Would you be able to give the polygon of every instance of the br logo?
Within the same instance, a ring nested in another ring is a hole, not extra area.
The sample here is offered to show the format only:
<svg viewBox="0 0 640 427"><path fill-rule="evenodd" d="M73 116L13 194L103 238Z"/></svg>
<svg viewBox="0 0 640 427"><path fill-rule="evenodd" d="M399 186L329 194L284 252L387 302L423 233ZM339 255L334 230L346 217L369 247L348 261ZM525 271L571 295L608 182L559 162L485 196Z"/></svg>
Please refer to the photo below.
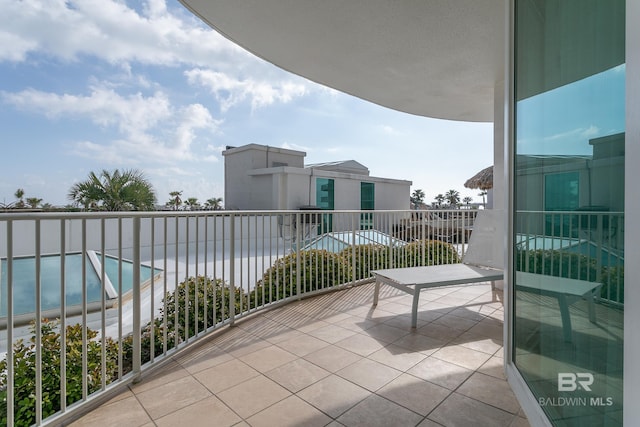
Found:
<svg viewBox="0 0 640 427"><path fill-rule="evenodd" d="M558 373L558 391L574 391L578 389L582 389L586 391L591 391L590 386L594 383L594 378L593 374L589 373Z"/></svg>

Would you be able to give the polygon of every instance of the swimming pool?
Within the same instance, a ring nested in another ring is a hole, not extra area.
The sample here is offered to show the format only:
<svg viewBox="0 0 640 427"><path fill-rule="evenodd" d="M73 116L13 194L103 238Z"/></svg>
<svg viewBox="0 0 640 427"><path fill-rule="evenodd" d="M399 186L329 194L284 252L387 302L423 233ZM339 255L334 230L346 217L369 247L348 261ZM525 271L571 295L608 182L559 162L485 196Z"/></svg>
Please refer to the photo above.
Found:
<svg viewBox="0 0 640 427"><path fill-rule="evenodd" d="M100 253L88 250L86 254L74 253L65 254L64 260L65 280L65 301L67 306L78 306L82 304L83 274L83 256L85 261L86 283L86 300L87 304L102 302L101 262L103 258ZM35 295L36 291L36 257L13 258L13 309L16 316L35 313L36 303ZM61 293L61 274L62 258L60 254L40 256L41 298L41 311L59 309ZM116 256L104 255L105 277L105 300L112 300L117 298L120 287L118 265L122 264L122 286L121 291L123 296L132 290L134 265L130 260L122 260L121 264ZM7 317L7 259L0 259L0 317ZM157 268L152 271L151 267L141 264L140 268L141 284L163 271Z"/></svg>

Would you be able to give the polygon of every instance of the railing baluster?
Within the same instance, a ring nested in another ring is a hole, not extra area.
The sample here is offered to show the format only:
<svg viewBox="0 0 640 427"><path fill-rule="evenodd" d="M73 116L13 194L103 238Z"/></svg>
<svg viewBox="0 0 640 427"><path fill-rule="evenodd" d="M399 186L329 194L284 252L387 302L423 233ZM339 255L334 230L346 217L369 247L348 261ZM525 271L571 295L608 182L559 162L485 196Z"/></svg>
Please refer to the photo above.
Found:
<svg viewBox="0 0 640 427"><path fill-rule="evenodd" d="M66 362L67 345L66 340L66 253L66 220L60 218L60 346L60 364L59 368L60 376L60 405L62 413L66 412Z"/></svg>
<svg viewBox="0 0 640 427"><path fill-rule="evenodd" d="M132 298L133 348L132 371L135 383L140 380L141 368L141 310L140 269L141 259L140 248L141 228L139 216L133 216L133 254L132 258L134 269L133 267Z"/></svg>
<svg viewBox="0 0 640 427"><path fill-rule="evenodd" d="M36 416L36 425L40 425L42 421L42 319L41 306L42 302L41 293L41 226L40 218L35 221L35 320L36 370L35 410Z"/></svg>

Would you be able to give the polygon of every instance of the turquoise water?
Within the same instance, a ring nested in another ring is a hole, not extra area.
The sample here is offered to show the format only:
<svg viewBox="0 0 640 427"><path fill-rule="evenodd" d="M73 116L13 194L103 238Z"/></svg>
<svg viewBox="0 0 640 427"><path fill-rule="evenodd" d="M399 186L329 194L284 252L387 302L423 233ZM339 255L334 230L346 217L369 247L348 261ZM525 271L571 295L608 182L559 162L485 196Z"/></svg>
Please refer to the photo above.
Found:
<svg viewBox="0 0 640 427"><path fill-rule="evenodd" d="M118 258L106 255L104 259L105 267L105 273L110 280L117 294L119 293L118 268L119 263ZM122 293L124 294L132 289L133 281L133 262L123 261L122 264ZM147 266L141 265L140 268L140 281L143 283L151 278L152 274L151 268ZM100 253L96 253L99 261L102 262L102 257ZM154 275L163 271L156 268Z"/></svg>
<svg viewBox="0 0 640 427"><path fill-rule="evenodd" d="M15 258L13 262L13 302L14 314L17 315L35 312L35 257ZM61 257L57 255L41 256L41 310L55 309L60 307L60 277ZM82 304L82 253L65 255L65 292L67 305ZM87 255L85 255L86 261L87 287L87 302L100 301L101 295L100 279L94 270ZM0 282L0 316L7 316L7 260L2 258L0 266L1 275Z"/></svg>
<svg viewBox="0 0 640 427"><path fill-rule="evenodd" d="M35 257L13 258L13 306L15 315L35 313ZM41 271L41 310L59 309L60 305L60 277L61 259L60 255L47 255L41 257L40 267ZM74 253L65 255L65 293L67 305L82 305L82 254ZM95 271L88 255L85 255L86 263L86 269L87 303L100 302L102 295L100 273ZM7 311L7 260L3 258L0 262L0 317L6 317ZM105 273L118 293L119 288L118 273L118 259L110 256L105 256ZM133 264L129 261L122 260L122 295L131 290L133 281ZM151 268L147 266L140 266L141 282L145 282L151 278L152 272ZM102 256L96 252L98 260L102 262ZM155 274L161 273L161 269L155 269ZM105 294L106 299L110 298Z"/></svg>

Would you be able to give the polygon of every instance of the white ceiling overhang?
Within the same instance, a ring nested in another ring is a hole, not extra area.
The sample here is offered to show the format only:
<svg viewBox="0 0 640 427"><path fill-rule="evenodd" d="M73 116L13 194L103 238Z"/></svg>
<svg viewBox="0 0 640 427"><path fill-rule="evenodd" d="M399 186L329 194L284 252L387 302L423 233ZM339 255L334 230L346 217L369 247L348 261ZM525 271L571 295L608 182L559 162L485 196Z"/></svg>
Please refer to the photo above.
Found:
<svg viewBox="0 0 640 427"><path fill-rule="evenodd" d="M505 0L261 0L179 0L190 10L223 35L254 54L286 70L327 86L386 107L413 114L437 118L470 121L492 121L494 108L494 86L502 80L504 64Z"/></svg>

